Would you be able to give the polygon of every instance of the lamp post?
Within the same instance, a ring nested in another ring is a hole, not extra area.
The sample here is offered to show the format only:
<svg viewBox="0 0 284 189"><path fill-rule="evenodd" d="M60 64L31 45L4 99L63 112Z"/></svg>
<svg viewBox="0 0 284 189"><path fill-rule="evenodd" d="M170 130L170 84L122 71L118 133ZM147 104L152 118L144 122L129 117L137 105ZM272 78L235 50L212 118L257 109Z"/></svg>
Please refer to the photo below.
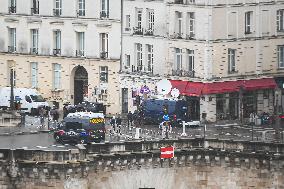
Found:
<svg viewBox="0 0 284 189"><path fill-rule="evenodd" d="M274 107L275 113L275 126L274 124L275 132L275 141L278 142L280 141L279 130L280 124L279 109L279 100L280 92L278 88L275 91L275 109Z"/></svg>
<svg viewBox="0 0 284 189"><path fill-rule="evenodd" d="M12 111L12 115L14 110L15 110L14 97L14 69L10 69L10 110Z"/></svg>

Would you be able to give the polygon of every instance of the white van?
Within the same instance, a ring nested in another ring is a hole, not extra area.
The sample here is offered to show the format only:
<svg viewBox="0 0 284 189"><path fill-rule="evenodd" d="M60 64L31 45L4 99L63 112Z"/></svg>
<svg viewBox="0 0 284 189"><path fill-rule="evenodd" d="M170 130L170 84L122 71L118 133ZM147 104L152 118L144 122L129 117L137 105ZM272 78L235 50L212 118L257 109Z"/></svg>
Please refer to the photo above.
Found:
<svg viewBox="0 0 284 189"><path fill-rule="evenodd" d="M33 114L36 113L39 107L42 106L48 107L49 106L47 102L45 100L38 92L36 89L24 88L14 88L14 96L15 102L20 102L21 106L21 109L26 112L29 113ZM5 109L10 107L10 94L11 88L9 87L4 87L0 88L0 108Z"/></svg>

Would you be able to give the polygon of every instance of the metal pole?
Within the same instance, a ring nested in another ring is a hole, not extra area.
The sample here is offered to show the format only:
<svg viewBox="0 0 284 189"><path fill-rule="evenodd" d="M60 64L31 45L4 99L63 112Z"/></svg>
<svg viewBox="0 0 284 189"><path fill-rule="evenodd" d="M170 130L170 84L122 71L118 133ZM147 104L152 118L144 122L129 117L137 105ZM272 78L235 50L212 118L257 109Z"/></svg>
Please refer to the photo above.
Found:
<svg viewBox="0 0 284 189"><path fill-rule="evenodd" d="M183 131L181 135L182 136L187 136L186 132L185 131L185 121L182 121L183 125Z"/></svg>
<svg viewBox="0 0 284 189"><path fill-rule="evenodd" d="M239 93L240 97L239 95L240 101L240 120L242 126L243 124L243 90L244 90L242 85L241 84Z"/></svg>
<svg viewBox="0 0 284 189"><path fill-rule="evenodd" d="M10 110L13 112L15 110L14 97L14 69L10 69Z"/></svg>
<svg viewBox="0 0 284 189"><path fill-rule="evenodd" d="M275 92L275 117L276 115L275 120L275 141L278 142L280 141L279 131L280 125L279 108L279 92L278 87Z"/></svg>

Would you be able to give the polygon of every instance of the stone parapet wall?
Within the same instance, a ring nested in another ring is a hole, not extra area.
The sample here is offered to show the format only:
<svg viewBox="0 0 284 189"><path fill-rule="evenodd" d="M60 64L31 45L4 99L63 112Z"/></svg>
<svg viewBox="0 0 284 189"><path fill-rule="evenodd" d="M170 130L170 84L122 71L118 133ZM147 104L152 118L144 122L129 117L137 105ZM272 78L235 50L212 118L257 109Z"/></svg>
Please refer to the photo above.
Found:
<svg viewBox="0 0 284 189"><path fill-rule="evenodd" d="M0 188L41 188L39 189L64 188L89 189L106 188L110 189L123 188L127 189L147 187L158 188L174 188L180 189L191 188L256 188L261 189L284 188L284 156L259 153L250 153L232 152L208 150L198 149L200 150L183 150L175 152L175 158L171 159L160 159L159 152L122 153L120 154L96 154L89 156L88 161L75 161L66 163L62 162L51 162L23 161L11 163L12 162L1 162L0 177Z"/></svg>

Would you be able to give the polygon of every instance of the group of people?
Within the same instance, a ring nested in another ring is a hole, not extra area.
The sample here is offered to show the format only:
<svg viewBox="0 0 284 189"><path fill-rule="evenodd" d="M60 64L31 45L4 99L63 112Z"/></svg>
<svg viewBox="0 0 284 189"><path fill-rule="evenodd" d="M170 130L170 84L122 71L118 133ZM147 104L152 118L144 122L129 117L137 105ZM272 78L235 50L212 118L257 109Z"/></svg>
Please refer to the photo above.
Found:
<svg viewBox="0 0 284 189"><path fill-rule="evenodd" d="M59 113L58 108L54 105L50 110L47 108L43 107L39 107L38 113L39 113L41 127L42 125L43 127L45 123L44 122L46 116L49 116L47 117L51 118L52 121L57 122L58 122L59 117Z"/></svg>
<svg viewBox="0 0 284 189"><path fill-rule="evenodd" d="M141 126L142 125L143 115L142 111L135 110L133 114L131 111L128 112L127 117L128 127L131 126L136 125L134 126L139 126L137 125Z"/></svg>

